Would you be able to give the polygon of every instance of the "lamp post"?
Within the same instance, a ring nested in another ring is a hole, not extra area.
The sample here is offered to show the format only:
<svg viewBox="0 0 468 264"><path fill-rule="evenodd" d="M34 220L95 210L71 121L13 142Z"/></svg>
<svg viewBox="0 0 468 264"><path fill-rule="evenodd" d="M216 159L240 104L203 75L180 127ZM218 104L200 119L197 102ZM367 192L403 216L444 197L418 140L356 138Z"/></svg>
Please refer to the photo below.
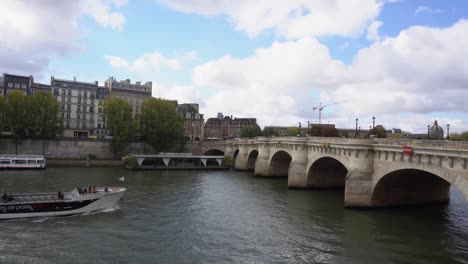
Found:
<svg viewBox="0 0 468 264"><path fill-rule="evenodd" d="M301 135L301 122L299 122L299 133L298 133L300 137Z"/></svg>
<svg viewBox="0 0 468 264"><path fill-rule="evenodd" d="M430 125L427 125L427 133L428 139L430 139L430 135L429 128L430 130Z"/></svg>
<svg viewBox="0 0 468 264"><path fill-rule="evenodd" d="M356 121L355 136L356 138L358 135L358 118L356 118L356 120L354 121Z"/></svg>
<svg viewBox="0 0 468 264"><path fill-rule="evenodd" d="M449 134L450 125L448 123L447 126L447 140L449 140L450 139Z"/></svg>
<svg viewBox="0 0 468 264"><path fill-rule="evenodd" d="M307 134L310 135L310 123L311 122L307 121L307 126L308 124L307 129L308 127L307 131Z"/></svg>
<svg viewBox="0 0 468 264"><path fill-rule="evenodd" d="M372 117L373 122L372 129L372 133L374 136L375 132L375 116Z"/></svg>

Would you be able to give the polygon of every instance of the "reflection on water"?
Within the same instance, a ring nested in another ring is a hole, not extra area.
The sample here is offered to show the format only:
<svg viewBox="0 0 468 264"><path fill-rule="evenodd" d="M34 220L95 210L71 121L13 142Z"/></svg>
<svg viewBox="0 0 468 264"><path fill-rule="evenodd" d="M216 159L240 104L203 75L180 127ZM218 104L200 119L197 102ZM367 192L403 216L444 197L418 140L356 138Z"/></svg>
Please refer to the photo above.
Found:
<svg viewBox="0 0 468 264"><path fill-rule="evenodd" d="M24 192L69 190L77 186L92 185L125 185L128 190L120 204L120 210L89 215L57 218L27 219L0 222L0 263L107 263L111 262L122 263L452 263L468 261L468 206L460 193L453 191L450 205L373 211L343 210L343 191L309 191L287 190L287 179L261 179L252 177L250 173L224 172L132 172L115 168L63 168L40 171L0 171L0 191ZM124 184L116 179L126 175Z"/></svg>

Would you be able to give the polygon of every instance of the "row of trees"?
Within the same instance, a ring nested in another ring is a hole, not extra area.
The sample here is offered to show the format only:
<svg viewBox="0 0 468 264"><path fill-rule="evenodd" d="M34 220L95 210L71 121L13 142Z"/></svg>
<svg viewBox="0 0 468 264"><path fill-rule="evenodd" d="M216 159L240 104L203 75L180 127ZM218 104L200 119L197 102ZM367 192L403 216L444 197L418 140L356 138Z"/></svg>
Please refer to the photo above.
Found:
<svg viewBox="0 0 468 264"><path fill-rule="evenodd" d="M178 113L175 105L171 101L155 98L149 98L144 101L141 107L141 114L132 118L132 109L129 103L119 97L111 96L105 101L104 108L104 112L106 119L107 128L112 136L111 143L111 147L116 157L119 152L123 151L131 140L136 137L141 139L148 143L158 152L171 151L175 145L183 144L184 140L184 132L183 128L184 122L183 117Z"/></svg>
<svg viewBox="0 0 468 264"><path fill-rule="evenodd" d="M21 91L12 91L7 95L0 98L0 131L9 131L15 142L16 153L18 144L27 136L41 138L42 140L53 138L60 132L62 121L59 116L60 108L59 104L49 92L39 92L35 93L31 96L27 96Z"/></svg>

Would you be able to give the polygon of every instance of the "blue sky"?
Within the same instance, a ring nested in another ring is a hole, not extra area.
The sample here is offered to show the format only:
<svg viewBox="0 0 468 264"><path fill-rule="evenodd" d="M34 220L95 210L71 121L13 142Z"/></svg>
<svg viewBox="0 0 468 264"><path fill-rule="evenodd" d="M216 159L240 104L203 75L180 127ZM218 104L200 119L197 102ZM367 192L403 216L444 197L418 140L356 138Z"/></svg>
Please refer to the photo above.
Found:
<svg viewBox="0 0 468 264"><path fill-rule="evenodd" d="M450 123L454 131L468 130L468 109L463 100L468 94L466 79L462 74L468 66L462 59L468 52L468 2L463 0L440 1L430 0L340 0L248 1L202 0L198 1L178 0L96 0L60 1L56 0L22 1L4 0L0 6L9 13L0 20L0 57L3 62L0 68L3 72L34 75L37 80L48 83L51 75L60 78L102 82L110 76L144 82L153 81L153 96L199 103L206 119L219 112L240 117L256 117L261 125L294 125L298 122L317 122L318 113L311 109L320 103L345 102L323 110L324 122L334 123L341 127L353 127L355 117L363 121L362 126L366 128L375 114L380 123L389 128L396 127L415 132L424 132L426 125L437 119L443 125ZM25 10L31 19L21 23L13 22L11 18Z"/></svg>

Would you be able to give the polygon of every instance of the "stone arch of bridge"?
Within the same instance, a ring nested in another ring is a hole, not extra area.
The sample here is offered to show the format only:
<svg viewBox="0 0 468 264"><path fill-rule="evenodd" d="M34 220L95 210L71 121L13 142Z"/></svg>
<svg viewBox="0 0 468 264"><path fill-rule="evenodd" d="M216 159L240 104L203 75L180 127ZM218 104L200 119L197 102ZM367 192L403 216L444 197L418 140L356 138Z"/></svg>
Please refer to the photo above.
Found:
<svg viewBox="0 0 468 264"><path fill-rule="evenodd" d="M468 195L467 189L468 183L465 179L454 172L441 167L422 165L416 165L403 168L389 169L382 169L374 171L374 178L371 199L371 206L376 207L381 207L407 205L425 204L434 203L444 203L450 201L450 187L452 184L460 191L461 191L467 199Z"/></svg>
<svg viewBox="0 0 468 264"><path fill-rule="evenodd" d="M268 175L270 176L277 177L287 177L288 175L289 167L291 163L292 159L292 157L288 152L283 150L279 150L274 153L271 157L269 163L269 171Z"/></svg>
<svg viewBox="0 0 468 264"><path fill-rule="evenodd" d="M346 177L348 173L347 165L347 161L340 158L331 157L327 156L318 157L309 163L310 164L307 170L307 186L311 188L345 188Z"/></svg>
<svg viewBox="0 0 468 264"><path fill-rule="evenodd" d="M220 149L211 149L207 151L205 151L203 155L212 156L224 156L224 151Z"/></svg>
<svg viewBox="0 0 468 264"><path fill-rule="evenodd" d="M254 171L255 169L255 165L257 158L259 154L258 150L254 149L255 150L252 150L248 153L247 168L250 171Z"/></svg>

